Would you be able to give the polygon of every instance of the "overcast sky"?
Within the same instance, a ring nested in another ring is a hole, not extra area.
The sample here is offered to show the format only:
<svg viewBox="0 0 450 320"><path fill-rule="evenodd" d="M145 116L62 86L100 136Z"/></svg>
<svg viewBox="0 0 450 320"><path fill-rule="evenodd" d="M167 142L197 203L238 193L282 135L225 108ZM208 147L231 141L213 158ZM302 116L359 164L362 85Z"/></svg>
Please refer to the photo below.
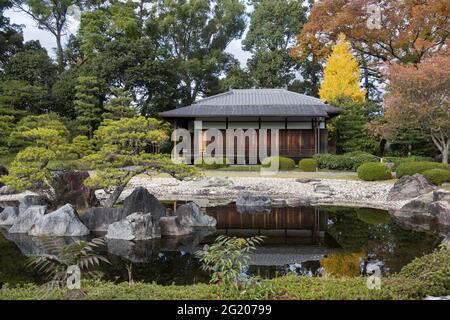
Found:
<svg viewBox="0 0 450 320"><path fill-rule="evenodd" d="M30 18L27 14L10 9L11 10L6 11L4 15L10 18L10 22L14 24L22 25L23 30L24 41L35 40L39 40L42 46L46 48L50 56L55 57L55 52L56 42L53 35L46 31L38 29L35 21ZM247 61L251 54L242 50L241 44L241 40L233 40L226 49L226 51L234 55L240 62L242 66L245 66ZM69 35L77 33L78 23L75 19L70 19L69 30L63 41L67 41Z"/></svg>

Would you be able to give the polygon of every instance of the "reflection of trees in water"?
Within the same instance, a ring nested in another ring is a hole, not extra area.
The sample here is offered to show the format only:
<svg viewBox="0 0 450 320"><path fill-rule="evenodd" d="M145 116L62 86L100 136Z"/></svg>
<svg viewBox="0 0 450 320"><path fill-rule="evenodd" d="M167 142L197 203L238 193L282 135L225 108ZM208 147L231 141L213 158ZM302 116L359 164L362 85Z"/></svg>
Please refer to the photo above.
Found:
<svg viewBox="0 0 450 320"><path fill-rule="evenodd" d="M44 276L39 274L36 270L25 266L27 258L16 245L15 243L6 239L0 232L0 287L7 283L13 286L22 283L28 283L31 281L38 283L43 283L44 279Z"/></svg>
<svg viewBox="0 0 450 320"><path fill-rule="evenodd" d="M382 260L387 268L391 272L398 272L402 266L413 260L414 258L430 252L434 249L439 242L439 238L430 234L406 230L403 229L393 221L385 217L385 211L372 209L370 213L368 209L352 208L328 207L323 209L329 213L329 218L333 223L327 231L343 249L354 252L363 250L371 260L377 259ZM378 222L375 217L378 212L381 218Z"/></svg>

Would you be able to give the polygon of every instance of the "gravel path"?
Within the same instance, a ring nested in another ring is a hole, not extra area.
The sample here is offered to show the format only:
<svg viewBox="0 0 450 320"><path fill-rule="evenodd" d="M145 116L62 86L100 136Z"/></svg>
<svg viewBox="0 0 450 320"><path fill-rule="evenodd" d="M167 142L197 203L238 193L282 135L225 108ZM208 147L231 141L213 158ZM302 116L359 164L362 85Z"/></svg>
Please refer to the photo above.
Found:
<svg viewBox="0 0 450 320"><path fill-rule="evenodd" d="M367 182L356 180L322 179L309 179L313 181L290 178L248 177L207 177L190 181L181 181L171 178L160 178L134 177L122 194L119 200L122 200L131 193L134 188L141 186L146 188L160 200L178 200L197 201L206 206L219 204L231 200L233 201L240 196L267 196L272 198L273 202L282 205L297 205L301 203L318 204L330 204L356 206L365 206L389 210L399 208L407 201L387 201L387 195L392 186L390 182Z"/></svg>

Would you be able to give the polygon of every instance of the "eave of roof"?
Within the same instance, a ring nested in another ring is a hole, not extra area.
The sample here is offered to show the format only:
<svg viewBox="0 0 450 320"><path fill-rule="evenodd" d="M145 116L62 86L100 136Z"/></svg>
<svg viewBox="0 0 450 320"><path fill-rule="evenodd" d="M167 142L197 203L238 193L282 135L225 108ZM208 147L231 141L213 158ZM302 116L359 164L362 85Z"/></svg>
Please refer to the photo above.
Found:
<svg viewBox="0 0 450 320"><path fill-rule="evenodd" d="M342 109L326 104L321 100L316 98L281 89L244 89L242 90L233 90L203 99L190 106L180 108L160 113L159 115L164 118L171 118L216 117L227 116L232 117L242 116L274 117L278 116L313 117L331 117L340 113Z"/></svg>

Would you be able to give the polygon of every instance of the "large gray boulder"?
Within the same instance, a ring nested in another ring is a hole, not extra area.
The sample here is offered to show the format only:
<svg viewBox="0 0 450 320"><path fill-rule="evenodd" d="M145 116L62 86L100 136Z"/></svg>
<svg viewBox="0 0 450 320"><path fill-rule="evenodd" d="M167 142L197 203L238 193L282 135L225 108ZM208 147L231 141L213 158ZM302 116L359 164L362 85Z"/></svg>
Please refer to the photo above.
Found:
<svg viewBox="0 0 450 320"><path fill-rule="evenodd" d="M80 217L81 221L87 226L90 231L102 232L106 232L110 224L117 222L125 218L122 208L111 208L95 207L91 208Z"/></svg>
<svg viewBox="0 0 450 320"><path fill-rule="evenodd" d="M16 207L6 207L0 214L0 225L13 225L17 218L19 213L19 209Z"/></svg>
<svg viewBox="0 0 450 320"><path fill-rule="evenodd" d="M176 210L175 215L178 217L181 224L193 227L215 227L217 222L216 219L202 212L201 208L196 204L191 202L186 204L182 205Z"/></svg>
<svg viewBox="0 0 450 320"><path fill-rule="evenodd" d="M404 176L399 179L394 185L389 192L387 199L389 201L406 200L411 199L430 192L435 189L435 186L428 182L424 176L420 174L416 174L412 176Z"/></svg>
<svg viewBox="0 0 450 320"><path fill-rule="evenodd" d="M426 230L435 231L444 234L450 231L450 202L446 201L434 201L434 193L428 193L410 201L404 205L401 209L394 211L393 215L398 223L410 229L423 231Z"/></svg>
<svg viewBox="0 0 450 320"><path fill-rule="evenodd" d="M238 197L236 200L236 208L239 213L269 213L271 210L272 201L271 198L264 196L246 196L242 197Z"/></svg>
<svg viewBox="0 0 450 320"><path fill-rule="evenodd" d="M162 217L159 219L159 223L161 230L161 235L164 236L181 236L191 234L193 231L192 227L187 225L181 224L179 219L178 216L170 216L168 217Z"/></svg>
<svg viewBox="0 0 450 320"><path fill-rule="evenodd" d="M28 233L33 226L41 219L41 217L47 214L47 206L29 206L25 211L21 212L19 207L19 214L16 220L12 226L9 230L10 233Z"/></svg>
<svg viewBox="0 0 450 320"><path fill-rule="evenodd" d="M120 221L110 224L107 230L106 238L109 239L134 240L147 240L161 237L161 235L158 222L153 219L152 214L148 213L147 214L139 213L134 213L129 215L124 219Z"/></svg>
<svg viewBox="0 0 450 320"><path fill-rule="evenodd" d="M148 192L148 190L142 187L137 187L139 188L134 189L132 193L124 200L123 209L123 215L127 216L135 212L150 213L152 214L152 218L156 221L161 217L167 216L171 214L171 210L166 207L160 203L158 199Z"/></svg>
<svg viewBox="0 0 450 320"><path fill-rule="evenodd" d="M19 214L20 214L26 211L29 207L34 206L45 206L49 204L47 199L41 196L37 195L26 195L20 200L19 209Z"/></svg>
<svg viewBox="0 0 450 320"><path fill-rule="evenodd" d="M81 222L75 209L71 204L66 204L58 209L47 214L39 216L35 224L29 230L28 234L34 236L84 236L89 234L89 229Z"/></svg>

